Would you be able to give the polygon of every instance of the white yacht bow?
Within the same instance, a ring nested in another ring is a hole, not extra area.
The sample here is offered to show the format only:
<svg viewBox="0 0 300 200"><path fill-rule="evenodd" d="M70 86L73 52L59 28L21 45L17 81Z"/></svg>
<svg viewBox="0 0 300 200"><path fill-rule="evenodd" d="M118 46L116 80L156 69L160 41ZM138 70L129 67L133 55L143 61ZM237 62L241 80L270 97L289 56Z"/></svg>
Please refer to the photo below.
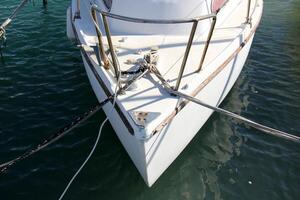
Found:
<svg viewBox="0 0 300 200"><path fill-rule="evenodd" d="M113 93L119 77L121 81L119 88L135 77L148 70L146 74L138 79L133 86L118 96L114 110L110 112L113 104L107 104L104 109L117 135L137 168L147 184L151 186L176 158L197 133L211 115L213 111L207 108L198 106L177 96L172 96L164 87L163 82L179 92L192 96L213 106L218 106L228 93L239 76L248 55L254 35L261 18L263 7L263 0L190 0L186 1L178 0L91 0L87 1L73 0L68 11L68 36L77 40L81 47L81 52L86 71L96 96L100 102Z"/></svg>

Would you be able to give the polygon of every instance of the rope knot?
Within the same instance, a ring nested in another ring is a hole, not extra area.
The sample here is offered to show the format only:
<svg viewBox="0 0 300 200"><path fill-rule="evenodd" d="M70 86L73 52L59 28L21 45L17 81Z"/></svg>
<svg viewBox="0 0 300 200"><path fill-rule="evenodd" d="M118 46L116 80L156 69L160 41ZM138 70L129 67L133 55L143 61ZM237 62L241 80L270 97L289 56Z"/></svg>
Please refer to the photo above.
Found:
<svg viewBox="0 0 300 200"><path fill-rule="evenodd" d="M5 27L0 26L0 39L4 38L5 40L6 30L3 28Z"/></svg>
<svg viewBox="0 0 300 200"><path fill-rule="evenodd" d="M4 47L6 46L6 31L4 27L0 26L0 50Z"/></svg>

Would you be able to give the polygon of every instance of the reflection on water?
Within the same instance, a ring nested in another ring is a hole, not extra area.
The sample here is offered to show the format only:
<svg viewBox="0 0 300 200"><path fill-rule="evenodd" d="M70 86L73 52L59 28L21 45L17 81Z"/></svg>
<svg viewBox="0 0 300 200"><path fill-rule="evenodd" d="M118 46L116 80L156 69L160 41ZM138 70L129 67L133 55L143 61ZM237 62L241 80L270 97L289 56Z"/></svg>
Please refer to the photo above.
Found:
<svg viewBox="0 0 300 200"><path fill-rule="evenodd" d="M214 114L208 122L199 133L197 137L193 141L189 148L195 148L195 157L193 157L193 164L201 175L201 179L204 184L202 184L202 189L199 190L203 192L201 198L198 195L191 199L203 199L208 198L217 199L221 199L220 178L218 174L219 169L234 156L238 156L240 153L240 148L244 141L243 137L240 135L238 131L234 121L218 114ZM239 99L238 93L233 90L230 94L231 98L232 97L230 102L227 102L226 106L238 113L244 108L247 107L247 98ZM230 181L234 183L234 179L231 178Z"/></svg>
<svg viewBox="0 0 300 200"><path fill-rule="evenodd" d="M222 166L234 156L238 156L240 153L240 148L244 141L242 137L235 126L236 122L232 121L215 113L183 152L168 169L154 186L154 188L163 187L171 182L172 182L172 188L176 194L174 195L179 199L221 199L221 187L218 173ZM239 93L234 91L229 95L232 97L230 102L226 105L238 113L248 105L247 98L239 99ZM166 199L171 196L168 194L162 194L162 199ZM231 182L235 181L231 178Z"/></svg>

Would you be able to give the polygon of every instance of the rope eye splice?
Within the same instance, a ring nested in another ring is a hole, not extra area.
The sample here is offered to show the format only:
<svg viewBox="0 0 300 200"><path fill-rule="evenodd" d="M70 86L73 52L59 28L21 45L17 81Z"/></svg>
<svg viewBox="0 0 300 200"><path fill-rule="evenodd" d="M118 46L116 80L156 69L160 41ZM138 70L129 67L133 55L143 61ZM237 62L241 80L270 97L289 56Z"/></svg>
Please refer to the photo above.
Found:
<svg viewBox="0 0 300 200"><path fill-rule="evenodd" d="M2 58L2 50L5 46L6 48L6 28L11 24L13 20L16 16L26 4L26 3L30 1L31 0L22 0L11 14L0 26L0 53ZM47 5L47 0L43 0L44 6Z"/></svg>
<svg viewBox="0 0 300 200"><path fill-rule="evenodd" d="M6 46L6 31L1 25L0 30L0 54L1 58L3 58L2 49L4 49Z"/></svg>

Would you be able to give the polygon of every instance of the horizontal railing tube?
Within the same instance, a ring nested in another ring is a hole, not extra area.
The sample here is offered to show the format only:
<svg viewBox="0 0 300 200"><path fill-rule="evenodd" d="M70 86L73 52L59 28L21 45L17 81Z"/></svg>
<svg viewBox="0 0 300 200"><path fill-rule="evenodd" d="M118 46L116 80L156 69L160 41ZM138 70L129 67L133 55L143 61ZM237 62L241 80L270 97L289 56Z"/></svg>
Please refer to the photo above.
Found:
<svg viewBox="0 0 300 200"><path fill-rule="evenodd" d="M140 23L157 24L175 24L188 23L192 23L196 21L199 21L207 19L212 18L217 15L213 14L210 14L198 17L186 19L182 19L166 20L147 19L138 18L134 18L118 15L111 13L106 12L101 10L98 6L94 5L91 7L96 10L101 13L101 14L106 16L109 17L120 20L125 21L136 23Z"/></svg>
<svg viewBox="0 0 300 200"><path fill-rule="evenodd" d="M201 63L199 69L200 70L205 58L215 25L216 21L216 13L206 15L193 18L185 19L163 20L135 18L118 15L106 12L101 10L98 6L94 4L91 8L93 12L97 11L101 14L105 29L107 38L112 59L113 65L117 79L119 75L119 69L116 54L115 54L110 31L108 23L107 18L108 17L119 20L135 23L159 24L174 24L193 23L189 39L183 60L178 77L175 88L175 90L178 90L184 71L188 58L190 51L192 45L199 21L208 19L213 18L212 24L210 30L204 51L201 59ZM101 49L101 39L102 35L98 34L98 32L101 33L101 31L96 27L99 43ZM99 22L95 21L97 24ZM105 54L105 52L101 50Z"/></svg>

